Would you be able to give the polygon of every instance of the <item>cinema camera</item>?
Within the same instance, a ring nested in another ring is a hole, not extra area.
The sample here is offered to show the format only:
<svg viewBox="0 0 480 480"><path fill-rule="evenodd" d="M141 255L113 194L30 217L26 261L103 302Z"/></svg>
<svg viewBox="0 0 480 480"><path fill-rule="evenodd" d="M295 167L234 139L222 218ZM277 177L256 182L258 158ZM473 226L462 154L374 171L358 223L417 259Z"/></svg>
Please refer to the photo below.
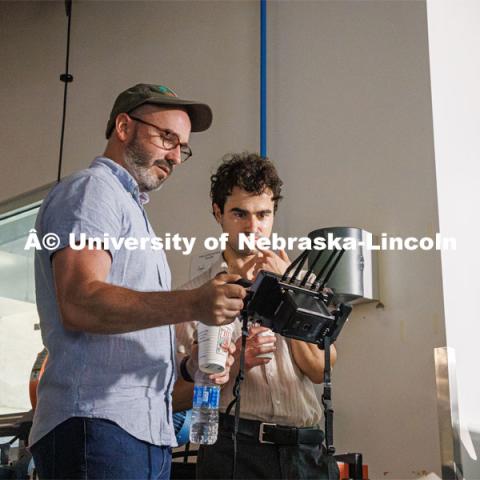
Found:
<svg viewBox="0 0 480 480"><path fill-rule="evenodd" d="M333 307L335 297L334 292L325 290L328 281L343 255L344 250L336 250L331 252L329 257L317 275L312 274L325 250L321 250L317 254L306 274L303 268L309 255L308 251L303 252L288 268L282 276L266 271L261 271L253 283L243 280L238 282L248 289L248 295L244 300L244 308L242 312L242 318L265 326L283 336L316 344L324 350L326 338L331 343L335 341L347 320L352 308L342 303ZM300 272L305 273L300 280Z"/></svg>

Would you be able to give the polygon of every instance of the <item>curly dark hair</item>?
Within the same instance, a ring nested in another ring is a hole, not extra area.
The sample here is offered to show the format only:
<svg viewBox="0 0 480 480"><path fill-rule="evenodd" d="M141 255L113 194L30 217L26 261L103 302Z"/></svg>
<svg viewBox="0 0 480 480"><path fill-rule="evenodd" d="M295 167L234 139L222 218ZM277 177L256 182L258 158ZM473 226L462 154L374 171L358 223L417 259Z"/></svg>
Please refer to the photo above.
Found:
<svg viewBox="0 0 480 480"><path fill-rule="evenodd" d="M228 154L223 157L222 162L215 173L211 177L211 187L210 194L212 201L212 205L217 204L223 214L225 202L227 198L232 192L235 186L243 189L250 193L261 195L267 187L273 192L274 210L276 212L279 200L283 197L280 194L283 183L278 174L274 165L267 157L263 157L255 153L244 152L237 154Z"/></svg>

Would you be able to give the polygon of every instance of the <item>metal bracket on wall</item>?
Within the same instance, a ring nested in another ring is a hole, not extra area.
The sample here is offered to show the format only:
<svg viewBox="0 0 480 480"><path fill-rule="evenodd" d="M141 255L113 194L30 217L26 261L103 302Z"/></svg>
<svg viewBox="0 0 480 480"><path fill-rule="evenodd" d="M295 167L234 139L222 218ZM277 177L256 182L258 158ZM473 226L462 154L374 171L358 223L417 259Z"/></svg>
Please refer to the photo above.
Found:
<svg viewBox="0 0 480 480"><path fill-rule="evenodd" d="M455 351L450 347L439 347L434 349L437 402L442 468L442 479L451 480L463 479L463 475L460 448L460 430L456 374L456 364Z"/></svg>

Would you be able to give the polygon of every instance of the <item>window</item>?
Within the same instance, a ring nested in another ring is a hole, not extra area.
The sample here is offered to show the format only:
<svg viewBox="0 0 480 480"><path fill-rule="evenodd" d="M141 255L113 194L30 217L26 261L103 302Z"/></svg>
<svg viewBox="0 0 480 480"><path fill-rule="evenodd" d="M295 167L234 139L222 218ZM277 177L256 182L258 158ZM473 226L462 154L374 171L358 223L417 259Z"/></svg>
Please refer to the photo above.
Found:
<svg viewBox="0 0 480 480"><path fill-rule="evenodd" d="M35 197L43 197L48 189L46 188L24 195L22 201L15 199L0 205L0 415L27 411L31 409L29 394L29 383L30 375L38 353L43 350L35 299L34 266L34 249L24 250L29 231L33 226L42 200L31 201Z"/></svg>

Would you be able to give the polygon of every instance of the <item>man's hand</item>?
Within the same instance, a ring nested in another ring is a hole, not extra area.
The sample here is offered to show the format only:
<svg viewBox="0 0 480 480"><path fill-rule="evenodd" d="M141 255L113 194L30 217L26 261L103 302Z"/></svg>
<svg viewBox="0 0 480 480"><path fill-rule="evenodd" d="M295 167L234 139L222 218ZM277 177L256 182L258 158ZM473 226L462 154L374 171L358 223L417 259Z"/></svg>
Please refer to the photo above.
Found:
<svg viewBox="0 0 480 480"><path fill-rule="evenodd" d="M231 368L235 361L235 357L234 355L236 350L236 346L232 341L228 348L228 356L226 361L225 370L221 373L209 375L209 377L215 384L219 385L223 385L229 382Z"/></svg>
<svg viewBox="0 0 480 480"><path fill-rule="evenodd" d="M231 323L239 315L243 305L243 300L246 295L246 290L242 286L231 283L240 280L241 276L223 273L196 289L191 291L194 296L195 315L196 319L207 325L217 326Z"/></svg>
<svg viewBox="0 0 480 480"><path fill-rule="evenodd" d="M278 253L270 250L259 250L258 255L255 262L253 270L253 275L255 279L260 270L264 270L272 272L278 274L282 275L291 263L288 256L284 250L279 250Z"/></svg>
<svg viewBox="0 0 480 480"><path fill-rule="evenodd" d="M210 380L212 380L215 384L220 385L226 384L229 380L230 376L230 370L235 361L235 356L236 346L232 341L226 350L228 351L228 356L226 360L225 369L223 372L209 375ZM186 367L188 372L193 380L198 369L198 343L193 343L189 357L186 363Z"/></svg>
<svg viewBox="0 0 480 480"><path fill-rule="evenodd" d="M259 354L272 353L276 350L275 344L277 340L275 335L269 335L261 336L260 333L268 331L270 330L268 328L260 326L254 326L249 329L249 334L247 338L245 353L245 370L247 371L259 365L263 365L270 362L271 358L258 357ZM242 338L240 337L236 342L235 361L234 370L236 375L238 372Z"/></svg>

